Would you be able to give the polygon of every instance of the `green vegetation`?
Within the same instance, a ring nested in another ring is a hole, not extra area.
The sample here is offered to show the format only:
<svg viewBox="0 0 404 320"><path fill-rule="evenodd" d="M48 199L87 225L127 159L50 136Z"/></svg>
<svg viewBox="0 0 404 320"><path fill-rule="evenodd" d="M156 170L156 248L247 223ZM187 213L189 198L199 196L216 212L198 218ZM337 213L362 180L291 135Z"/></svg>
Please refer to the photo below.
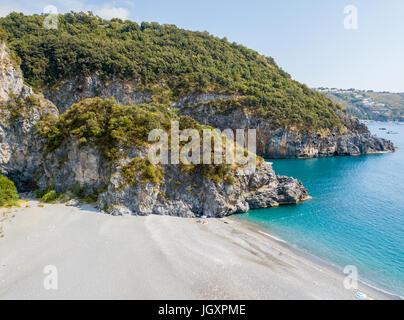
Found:
<svg viewBox="0 0 404 320"><path fill-rule="evenodd" d="M156 184L161 184L163 180L164 176L164 172L161 166L153 165L146 159L137 157L128 164L121 169L121 171L128 185L135 185L138 181L143 184L150 183Z"/></svg>
<svg viewBox="0 0 404 320"><path fill-rule="evenodd" d="M201 175L206 178L217 183L225 182L229 184L234 184L234 179L229 175L232 170L232 166L224 163L222 164L218 164L212 165L202 164L196 165L192 164L186 165L181 165L181 170L191 175L197 175L195 174Z"/></svg>
<svg viewBox="0 0 404 320"><path fill-rule="evenodd" d="M34 190L35 198L42 202L49 203L61 202L65 202L73 198L77 198L81 201L87 203L92 203L97 202L98 196L101 192L105 191L105 188L98 188L100 189L95 188L91 189L86 186L74 185L70 191L65 193L59 193L54 190L47 189L45 190Z"/></svg>
<svg viewBox="0 0 404 320"><path fill-rule="evenodd" d="M395 120L404 121L404 93L377 92L367 92L366 95L375 102L379 104L383 104L387 110L381 110L381 114L385 116L388 120Z"/></svg>
<svg viewBox="0 0 404 320"><path fill-rule="evenodd" d="M93 146L97 146L107 159L112 160L125 156L120 149L135 146L143 145L147 143L149 134L151 130L160 128L166 130L170 128L171 124L170 120L172 116L167 109L163 106L155 104L145 104L137 106L132 105L128 106L119 105L113 98L107 99L93 98L84 100L74 105L64 114L57 118L48 116L40 121L37 126L40 133L47 138L47 152L51 152L59 147L63 141L69 140L73 137L77 138L81 146L88 145Z"/></svg>
<svg viewBox="0 0 404 320"><path fill-rule="evenodd" d="M29 96L24 99L20 97L13 97L12 93L9 98L13 99L5 104L0 104L0 119L8 119L13 122L17 122L21 120L28 119L30 116L30 111L34 109L38 109L40 106L40 102L38 98L34 95Z"/></svg>
<svg viewBox="0 0 404 320"><path fill-rule="evenodd" d="M0 30L0 42L3 42L7 40L7 35L1 28Z"/></svg>
<svg viewBox="0 0 404 320"><path fill-rule="evenodd" d="M99 194L106 191L106 186L98 188L90 188L87 186L81 186L77 184L73 186L71 191L74 195L76 197L82 202L89 203L93 203L97 201Z"/></svg>
<svg viewBox="0 0 404 320"><path fill-rule="evenodd" d="M0 175L0 207L6 206L8 207L12 206L17 205L18 201L18 195L17 190L14 184L14 183L4 176Z"/></svg>
<svg viewBox="0 0 404 320"><path fill-rule="evenodd" d="M223 164L221 165L202 165L196 166L193 172L198 173L202 175L208 179L214 181L218 183L225 181L229 183L230 184L232 184L232 180L229 180L229 174L231 170L231 166L229 165Z"/></svg>
<svg viewBox="0 0 404 320"><path fill-rule="evenodd" d="M303 131L314 131L320 128L330 128L342 126L342 122L334 111L338 107L322 95L297 82L292 80L290 76L277 66L272 58L263 56L248 48L210 35L206 32L193 32L180 29L172 25L160 25L156 23L138 23L118 19L104 20L91 14L71 13L59 15L58 30L48 30L43 27L44 15L25 16L17 13L12 13L4 18L0 18L0 26L7 35L8 46L21 58L21 67L26 81L32 86L39 88L49 87L59 84L61 80L97 74L104 79L137 79L140 90L151 92L154 103L167 103L189 93L211 92L231 94L241 97L223 103L225 108L247 107L249 111L267 119L274 128L282 126L291 126Z"/></svg>
<svg viewBox="0 0 404 320"><path fill-rule="evenodd" d="M50 203L54 202L59 199L60 199L61 195L62 194L58 194L56 191L52 190L35 190L34 193L36 197L38 200L46 203Z"/></svg>
<svg viewBox="0 0 404 320"><path fill-rule="evenodd" d="M226 182L229 184L234 184L235 182L235 181L234 177L229 175L229 176L226 177Z"/></svg>
<svg viewBox="0 0 404 320"><path fill-rule="evenodd" d="M365 91L352 89L348 90L336 90L338 89L331 90L324 88L320 88L321 92L327 97L336 103L343 105L346 109L348 113L359 118L365 120L392 121L404 121L404 93L377 92L371 91Z"/></svg>
<svg viewBox="0 0 404 320"><path fill-rule="evenodd" d="M153 103L149 104L122 106L113 99L90 98L74 105L60 117L46 116L37 123L38 132L46 139L47 152L52 152L61 146L63 142L73 139L79 140L80 146L88 146L97 147L102 153L106 160L111 162L127 157L125 149L148 145L148 136L151 130L159 128L170 132L172 119L179 121L180 130L191 128L197 129L202 137L203 127L193 119L187 116L179 117L173 112L169 111L165 106ZM147 159L135 158L127 165L122 168L122 172L128 184L135 184L135 182L160 184L164 176L164 172L161 167L150 164ZM231 169L231 165L194 165L182 166L183 170L193 174L201 174L207 178L219 182L225 180ZM212 164L214 154L212 146ZM182 141L183 146L188 142ZM72 190L75 194L79 193Z"/></svg>
<svg viewBox="0 0 404 320"><path fill-rule="evenodd" d="M16 51L11 51L11 61L13 65L16 69L18 69L20 68L21 60L17 55L15 52ZM0 28L0 44L3 44L1 43L6 42L8 37L6 32Z"/></svg>
<svg viewBox="0 0 404 320"><path fill-rule="evenodd" d="M247 96L210 102L211 107L219 107L220 113L227 114L238 108L248 107L247 111L254 115L268 120L272 129L276 129L282 127L291 127L296 129L302 133L317 131L321 129L329 129L342 127L343 123L339 116L334 112L337 110L343 110L341 106L333 104L329 99L323 96L307 98L306 94L289 92L273 96L272 94L263 99L253 96ZM306 93L311 95L311 91L308 87Z"/></svg>

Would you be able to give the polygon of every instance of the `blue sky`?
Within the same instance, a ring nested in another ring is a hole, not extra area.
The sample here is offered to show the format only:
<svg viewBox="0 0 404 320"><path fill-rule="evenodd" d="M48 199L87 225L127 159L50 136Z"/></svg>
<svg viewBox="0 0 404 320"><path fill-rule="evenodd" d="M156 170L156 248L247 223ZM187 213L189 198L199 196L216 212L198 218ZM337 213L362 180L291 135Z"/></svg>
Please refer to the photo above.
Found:
<svg viewBox="0 0 404 320"><path fill-rule="evenodd" d="M0 17L12 11L28 13L41 13L46 5L53 5L61 12L90 10L105 18L117 17L138 21L152 21L173 24L185 29L205 31L241 44L256 50L265 55L274 57L277 63L295 79L314 87L324 86L331 87L399 91L404 92L404 0L251 0L247 1L231 0L206 0L202 1L184 0L143 0L125 1L57 0L0 0ZM344 9L348 4L358 7L358 30L348 30L344 29Z"/></svg>

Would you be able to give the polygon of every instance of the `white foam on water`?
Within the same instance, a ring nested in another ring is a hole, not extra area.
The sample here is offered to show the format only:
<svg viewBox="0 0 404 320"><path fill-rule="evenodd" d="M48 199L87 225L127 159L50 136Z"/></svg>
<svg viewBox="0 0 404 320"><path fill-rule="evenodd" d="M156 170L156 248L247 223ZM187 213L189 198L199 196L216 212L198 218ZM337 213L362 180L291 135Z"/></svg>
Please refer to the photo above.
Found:
<svg viewBox="0 0 404 320"><path fill-rule="evenodd" d="M285 243L286 244L287 242L281 239L267 233L262 231L259 231L259 233L260 233L275 240L279 242Z"/></svg>

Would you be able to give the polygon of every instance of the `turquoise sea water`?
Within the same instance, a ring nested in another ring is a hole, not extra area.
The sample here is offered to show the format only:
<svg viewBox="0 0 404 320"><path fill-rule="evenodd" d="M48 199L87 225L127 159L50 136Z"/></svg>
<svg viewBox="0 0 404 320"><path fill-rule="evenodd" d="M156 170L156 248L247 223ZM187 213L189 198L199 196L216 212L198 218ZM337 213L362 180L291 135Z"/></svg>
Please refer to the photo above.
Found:
<svg viewBox="0 0 404 320"><path fill-rule="evenodd" d="M267 209L253 210L239 217L258 224L288 242L338 266L354 265L358 268L359 276L368 282L396 294L404 296L404 124L371 122L367 124L371 131L379 136L392 140L400 149L394 153L353 157L337 157L303 160L270 160L276 172L283 175L292 176L302 181L313 199L298 205ZM388 130L400 132L396 135L387 134ZM386 131L378 130L385 127Z"/></svg>

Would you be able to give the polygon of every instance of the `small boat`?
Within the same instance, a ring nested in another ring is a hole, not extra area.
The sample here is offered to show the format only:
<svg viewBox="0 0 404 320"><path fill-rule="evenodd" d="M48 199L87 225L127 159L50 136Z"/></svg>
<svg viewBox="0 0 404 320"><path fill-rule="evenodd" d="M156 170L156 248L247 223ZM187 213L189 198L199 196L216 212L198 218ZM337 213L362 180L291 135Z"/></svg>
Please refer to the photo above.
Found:
<svg viewBox="0 0 404 320"><path fill-rule="evenodd" d="M388 131L387 134L399 134L399 132L393 131Z"/></svg>
<svg viewBox="0 0 404 320"><path fill-rule="evenodd" d="M379 130L383 130L384 131L388 129L384 128L379 128Z"/></svg>

